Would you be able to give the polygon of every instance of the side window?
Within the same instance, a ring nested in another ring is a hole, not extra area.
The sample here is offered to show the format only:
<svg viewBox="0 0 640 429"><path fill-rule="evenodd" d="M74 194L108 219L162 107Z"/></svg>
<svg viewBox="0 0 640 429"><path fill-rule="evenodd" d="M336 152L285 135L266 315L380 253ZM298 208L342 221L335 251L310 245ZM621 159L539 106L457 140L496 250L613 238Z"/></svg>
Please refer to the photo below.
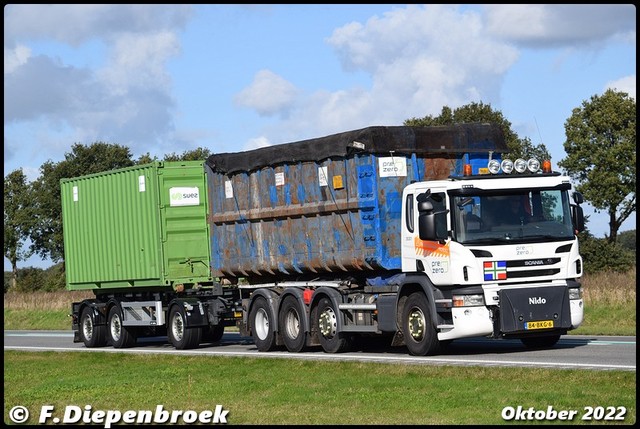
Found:
<svg viewBox="0 0 640 429"><path fill-rule="evenodd" d="M413 194L408 194L406 198L405 205L405 216L406 216L405 220L408 231L412 233L414 232L414 201Z"/></svg>

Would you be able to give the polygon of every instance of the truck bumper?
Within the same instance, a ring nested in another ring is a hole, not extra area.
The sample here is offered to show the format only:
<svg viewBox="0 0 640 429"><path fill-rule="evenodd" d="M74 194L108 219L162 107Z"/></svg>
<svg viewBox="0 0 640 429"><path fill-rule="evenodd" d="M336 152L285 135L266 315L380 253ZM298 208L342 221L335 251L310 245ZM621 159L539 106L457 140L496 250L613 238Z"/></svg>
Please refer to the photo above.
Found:
<svg viewBox="0 0 640 429"><path fill-rule="evenodd" d="M575 300L570 300L570 304L571 318L572 329L575 329L580 326L583 321L584 315L584 305L582 299L577 299Z"/></svg>
<svg viewBox="0 0 640 429"><path fill-rule="evenodd" d="M452 308L452 313L453 325L447 325L443 327L439 327L440 331L438 334L438 340L449 340L461 338L483 336L487 336L493 334L493 324L489 309L485 307L462 307L458 308Z"/></svg>

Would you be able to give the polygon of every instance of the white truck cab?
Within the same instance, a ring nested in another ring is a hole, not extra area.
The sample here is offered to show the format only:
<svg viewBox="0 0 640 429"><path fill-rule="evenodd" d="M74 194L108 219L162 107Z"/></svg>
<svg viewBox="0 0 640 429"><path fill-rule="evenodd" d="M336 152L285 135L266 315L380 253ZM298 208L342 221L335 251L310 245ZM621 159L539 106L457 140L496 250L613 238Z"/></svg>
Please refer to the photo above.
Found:
<svg viewBox="0 0 640 429"><path fill-rule="evenodd" d="M581 287L577 280L582 274L582 265L576 233L584 229L580 194L574 194L574 203L570 201L571 185L568 177L550 171L549 163L543 173L532 168L519 174L514 171L507 175L509 160L501 162L505 170L495 169L494 174L473 174L465 167L466 175L442 180L414 183L406 187L403 194L402 261L402 272L422 272L442 294L436 302L438 314L437 336L440 341L479 336L520 338L527 345L549 346L557 342L561 334L578 327L583 321L583 304Z"/></svg>

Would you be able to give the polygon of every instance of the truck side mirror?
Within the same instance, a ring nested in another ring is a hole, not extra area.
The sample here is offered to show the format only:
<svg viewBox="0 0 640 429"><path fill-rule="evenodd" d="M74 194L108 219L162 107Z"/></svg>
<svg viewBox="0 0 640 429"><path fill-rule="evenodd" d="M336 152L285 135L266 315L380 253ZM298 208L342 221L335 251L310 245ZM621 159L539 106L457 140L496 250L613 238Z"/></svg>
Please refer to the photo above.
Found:
<svg viewBox="0 0 640 429"><path fill-rule="evenodd" d="M421 214L434 211L433 210L433 205L431 201L421 201L423 202L418 202L418 212Z"/></svg>
<svg viewBox="0 0 640 429"><path fill-rule="evenodd" d="M581 232L585 230L584 220L584 216L582 207L578 205L571 205L572 213L572 220L574 228L577 232Z"/></svg>
<svg viewBox="0 0 640 429"><path fill-rule="evenodd" d="M577 192L577 191L573 193L573 198L576 204L582 204L584 201L583 195L579 192Z"/></svg>
<svg viewBox="0 0 640 429"><path fill-rule="evenodd" d="M435 211L434 208L433 202L429 200L422 200L421 202L419 197L417 206L419 214L418 219L418 227L419 239L427 241L441 241L447 239L446 224L446 215L449 210Z"/></svg>

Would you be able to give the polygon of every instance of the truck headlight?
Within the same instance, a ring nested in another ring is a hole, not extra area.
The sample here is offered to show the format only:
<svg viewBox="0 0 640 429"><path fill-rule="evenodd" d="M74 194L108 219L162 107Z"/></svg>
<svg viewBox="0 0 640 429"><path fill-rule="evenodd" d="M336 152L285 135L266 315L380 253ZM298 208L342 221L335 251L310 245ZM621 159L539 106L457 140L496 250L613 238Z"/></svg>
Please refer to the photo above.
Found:
<svg viewBox="0 0 640 429"><path fill-rule="evenodd" d="M484 300L484 296L481 294L476 294L474 295L452 295L452 301L453 307L458 307L479 306L485 306Z"/></svg>
<svg viewBox="0 0 640 429"><path fill-rule="evenodd" d="M582 288L569 288L568 291L570 300L573 300L582 299L583 295L582 290Z"/></svg>

